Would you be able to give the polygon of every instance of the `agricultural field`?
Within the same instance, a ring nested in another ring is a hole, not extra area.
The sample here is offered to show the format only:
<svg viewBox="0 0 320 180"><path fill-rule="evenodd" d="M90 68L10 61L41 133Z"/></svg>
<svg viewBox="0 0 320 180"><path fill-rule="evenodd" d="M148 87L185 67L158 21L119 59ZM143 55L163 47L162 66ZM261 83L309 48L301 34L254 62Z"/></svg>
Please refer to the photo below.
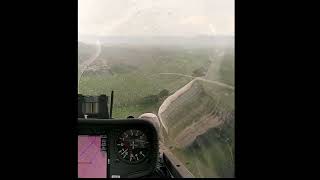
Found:
<svg viewBox="0 0 320 180"><path fill-rule="evenodd" d="M192 78L188 77L173 75L167 75L161 73L169 73L173 72L193 76L193 71L205 66L210 62L209 58L205 52L209 49L201 49L197 51L187 51L182 48L177 48L173 50L169 48L161 47L126 46L112 47L103 46L101 53L97 60L88 67L83 74L79 84L79 93L90 95L110 94L113 89L115 93L114 110L113 115L117 118L122 118L131 115L136 117L145 112L152 112L156 113L164 97L156 98L151 102L146 100L158 95L161 91L166 90L171 94L192 80Z"/></svg>

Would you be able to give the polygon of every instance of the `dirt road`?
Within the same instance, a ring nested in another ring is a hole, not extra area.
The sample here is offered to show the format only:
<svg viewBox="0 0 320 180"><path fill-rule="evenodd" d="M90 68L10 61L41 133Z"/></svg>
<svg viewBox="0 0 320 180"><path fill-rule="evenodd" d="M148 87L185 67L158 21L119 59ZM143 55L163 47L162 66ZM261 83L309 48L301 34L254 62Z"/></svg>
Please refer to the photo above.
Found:
<svg viewBox="0 0 320 180"><path fill-rule="evenodd" d="M160 73L158 74L167 75L174 75L187 77L194 78L197 80L204 81L210 83L216 84L220 86L226 87L226 88L234 90L234 86L229 85L218 81L214 81L206 79L202 77L196 77L188 75L186 75L178 73Z"/></svg>
<svg viewBox="0 0 320 180"><path fill-rule="evenodd" d="M86 60L81 64L79 70L80 68L80 75L78 77L78 87L82 76L84 72L89 66L91 64L98 58L101 52L101 44L99 40L97 40L96 43L96 51ZM78 88L79 90L79 87Z"/></svg>

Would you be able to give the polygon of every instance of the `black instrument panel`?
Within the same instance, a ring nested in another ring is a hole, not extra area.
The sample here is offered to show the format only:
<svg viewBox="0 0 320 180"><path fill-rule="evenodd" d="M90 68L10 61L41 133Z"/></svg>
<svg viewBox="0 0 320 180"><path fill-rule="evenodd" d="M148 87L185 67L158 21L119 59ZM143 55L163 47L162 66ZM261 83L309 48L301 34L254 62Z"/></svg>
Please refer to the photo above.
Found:
<svg viewBox="0 0 320 180"><path fill-rule="evenodd" d="M105 151L106 163L107 161L106 169L106 173L102 175L108 178L119 178L142 177L147 175L154 171L158 159L159 149L157 132L154 126L149 122L142 119L84 119L78 118L78 142L80 136L102 137L100 141L96 141L101 145L100 151ZM91 155L82 155L83 151L78 150L78 171L82 170L80 168L87 165L79 165L79 153L84 157ZM85 144L80 149L89 151ZM87 170L93 167L89 167L84 171L90 171ZM92 166L98 166L93 163ZM93 144L88 142L88 145ZM97 156L100 156L99 152ZM87 162L88 164L93 162Z"/></svg>

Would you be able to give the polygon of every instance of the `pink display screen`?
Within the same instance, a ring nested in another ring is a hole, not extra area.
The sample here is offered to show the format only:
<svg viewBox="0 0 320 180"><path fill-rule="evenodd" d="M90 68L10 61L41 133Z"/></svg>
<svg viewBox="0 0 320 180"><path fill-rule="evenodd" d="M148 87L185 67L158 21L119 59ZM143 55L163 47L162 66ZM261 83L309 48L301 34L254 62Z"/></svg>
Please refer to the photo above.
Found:
<svg viewBox="0 0 320 180"><path fill-rule="evenodd" d="M106 142L106 136L96 135L98 136L80 135L78 137L78 178L107 178L107 163Z"/></svg>

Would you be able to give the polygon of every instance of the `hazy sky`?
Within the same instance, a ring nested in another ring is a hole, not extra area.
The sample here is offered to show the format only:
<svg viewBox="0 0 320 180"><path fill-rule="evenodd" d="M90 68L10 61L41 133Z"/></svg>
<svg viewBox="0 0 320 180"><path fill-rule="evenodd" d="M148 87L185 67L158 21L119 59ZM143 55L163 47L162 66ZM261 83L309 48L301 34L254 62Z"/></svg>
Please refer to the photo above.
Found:
<svg viewBox="0 0 320 180"><path fill-rule="evenodd" d="M191 36L204 34L211 35L234 35L234 0L78 0L79 9L78 22L79 36L84 34L91 35L116 36L166 36L170 35Z"/></svg>

